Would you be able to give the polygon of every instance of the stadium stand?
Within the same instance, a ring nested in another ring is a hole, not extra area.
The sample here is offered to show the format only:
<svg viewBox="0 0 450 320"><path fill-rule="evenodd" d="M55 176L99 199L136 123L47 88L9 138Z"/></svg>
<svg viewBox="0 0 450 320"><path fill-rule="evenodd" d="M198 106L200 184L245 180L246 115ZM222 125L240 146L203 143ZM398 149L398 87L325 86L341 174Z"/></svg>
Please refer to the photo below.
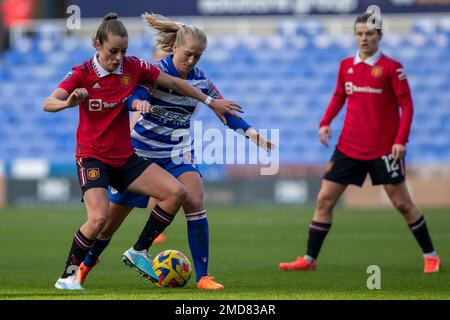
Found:
<svg viewBox="0 0 450 320"><path fill-rule="evenodd" d="M316 137L319 121L334 90L336 73L340 59L355 53L356 47L351 33L335 36L327 32L319 21L303 25L280 26L278 32L269 36L256 35L248 36L210 36L208 48L200 65L221 90L224 96L240 102L245 109L245 118L257 128L280 128L280 159L282 164L306 164L327 162L331 151L322 147ZM52 91L73 65L79 64L92 56L94 51L87 39L62 34L59 29L46 24L37 29L33 37L20 37L14 41L10 50L4 53L0 60L0 159L7 164L18 158L44 158L57 165L73 163L76 125L78 116L76 108L53 114L42 112L42 102ZM428 21L417 21L407 36L387 32L382 42L383 52L401 61L407 71L415 105L415 112L408 157L410 163L450 163L450 28L445 24L432 24ZM148 59L152 48L147 33L130 38L129 54ZM204 126L223 128L212 112L203 107L194 120L204 120ZM334 144L343 120L343 111L333 124L334 132L332 142Z"/></svg>

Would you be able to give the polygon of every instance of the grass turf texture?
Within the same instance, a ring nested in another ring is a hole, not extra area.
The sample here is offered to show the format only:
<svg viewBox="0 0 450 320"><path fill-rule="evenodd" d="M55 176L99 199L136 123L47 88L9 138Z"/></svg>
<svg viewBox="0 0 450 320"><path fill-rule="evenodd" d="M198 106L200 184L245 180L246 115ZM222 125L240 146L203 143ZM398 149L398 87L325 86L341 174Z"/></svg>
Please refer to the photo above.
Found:
<svg viewBox="0 0 450 320"><path fill-rule="evenodd" d="M101 262L88 277L83 292L59 291L52 286L61 274L74 232L85 220L84 208L64 209L53 208L25 209L0 209L0 246L2 254L0 261L0 299L183 299L207 299L211 300L242 299L270 299L274 300L315 299L450 299L450 275L448 268L450 257L450 213L448 209L424 210L435 246L443 261L440 274L423 274L423 262L420 249L400 215L392 209L348 210L336 209L333 227L324 244L320 257L317 272L280 272L277 266L280 261L290 261L305 251L308 225L312 216L312 208L269 207L208 207L211 243L210 250L210 273L225 286L225 290L212 292L196 289L194 272L186 288L160 288L139 277L136 272L125 267L120 261L122 253L134 243L147 217L146 211L137 209L129 216L103 255ZM176 249L185 253L193 263L187 243L186 221L181 211L166 232L168 241L163 244L154 245L150 252L153 256L165 249ZM381 269L381 290L368 290L365 284L369 275L365 272L369 265L378 265Z"/></svg>

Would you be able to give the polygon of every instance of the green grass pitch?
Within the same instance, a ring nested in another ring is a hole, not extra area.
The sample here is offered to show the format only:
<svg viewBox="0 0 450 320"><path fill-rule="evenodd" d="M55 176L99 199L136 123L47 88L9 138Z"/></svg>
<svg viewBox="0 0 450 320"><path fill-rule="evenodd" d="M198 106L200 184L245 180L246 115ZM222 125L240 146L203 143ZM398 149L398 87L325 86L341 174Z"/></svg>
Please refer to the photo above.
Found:
<svg viewBox="0 0 450 320"><path fill-rule="evenodd" d="M85 284L84 292L69 292L56 290L53 285L62 271L73 234L86 218L84 208L62 209L55 208L23 209L6 208L0 210L0 245L2 256L0 260L0 299L168 299L172 300L191 299L225 300L230 299L286 300L309 299L450 299L450 209L424 210L435 246L442 259L441 272L437 274L423 274L423 263L420 249L400 215L392 209L356 210L336 209L333 227L325 242L319 259L318 270L314 272L280 272L277 267L279 262L291 260L305 252L308 225L312 216L312 208L272 207L212 207L208 208L211 241L210 252L210 273L226 287L223 291L207 292L196 289L194 274L185 288L159 288L139 277L137 273L121 264L121 254L134 243L147 217L145 210L136 209L127 219L102 257L101 262L90 275ZM168 239L166 243L153 246L150 254L154 255L165 249L176 249L185 253L192 261L187 243L186 221L181 211L166 232ZM381 269L381 290L369 290L366 285L369 276L366 272L368 265L378 265Z"/></svg>

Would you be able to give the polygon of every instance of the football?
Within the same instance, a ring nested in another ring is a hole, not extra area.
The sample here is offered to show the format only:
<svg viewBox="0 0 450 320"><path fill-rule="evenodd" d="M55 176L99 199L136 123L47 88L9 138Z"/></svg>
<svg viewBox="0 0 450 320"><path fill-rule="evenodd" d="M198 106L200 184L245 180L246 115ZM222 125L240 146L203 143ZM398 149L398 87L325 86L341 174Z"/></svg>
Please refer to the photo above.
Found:
<svg viewBox="0 0 450 320"><path fill-rule="evenodd" d="M153 260L152 265L156 273L159 278L158 285L162 287L184 287L187 283L191 276L191 267L189 259L181 252L176 250L165 250L157 255Z"/></svg>

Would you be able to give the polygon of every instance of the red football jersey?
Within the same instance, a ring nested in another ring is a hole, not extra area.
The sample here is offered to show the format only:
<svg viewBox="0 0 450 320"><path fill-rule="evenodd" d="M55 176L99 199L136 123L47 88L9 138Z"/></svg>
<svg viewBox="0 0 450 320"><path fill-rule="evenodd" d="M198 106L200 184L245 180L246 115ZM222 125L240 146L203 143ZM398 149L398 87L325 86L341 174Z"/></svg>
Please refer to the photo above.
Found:
<svg viewBox="0 0 450 320"><path fill-rule="evenodd" d="M86 88L89 96L83 100L79 106L79 121L77 132L76 157L93 157L113 167L118 167L124 165L129 157L135 152L131 144L129 122L129 113L125 105L126 100L132 95L138 83L154 82L158 77L160 73L159 69L148 63L135 57L125 57L117 69L112 72L108 72L101 67L96 56L81 65L73 68L59 86L70 94L77 88Z"/></svg>
<svg viewBox="0 0 450 320"><path fill-rule="evenodd" d="M347 58L341 61L338 76L336 89L323 118L320 123L320 127L329 126L334 118L339 112L348 98L348 103L343 128L336 148L349 157L362 160L370 160L378 158L391 152L393 144L407 144L413 116L413 105L409 86L403 66L397 61L386 56L379 51L374 55L364 61L360 59L358 54L354 57Z"/></svg>

